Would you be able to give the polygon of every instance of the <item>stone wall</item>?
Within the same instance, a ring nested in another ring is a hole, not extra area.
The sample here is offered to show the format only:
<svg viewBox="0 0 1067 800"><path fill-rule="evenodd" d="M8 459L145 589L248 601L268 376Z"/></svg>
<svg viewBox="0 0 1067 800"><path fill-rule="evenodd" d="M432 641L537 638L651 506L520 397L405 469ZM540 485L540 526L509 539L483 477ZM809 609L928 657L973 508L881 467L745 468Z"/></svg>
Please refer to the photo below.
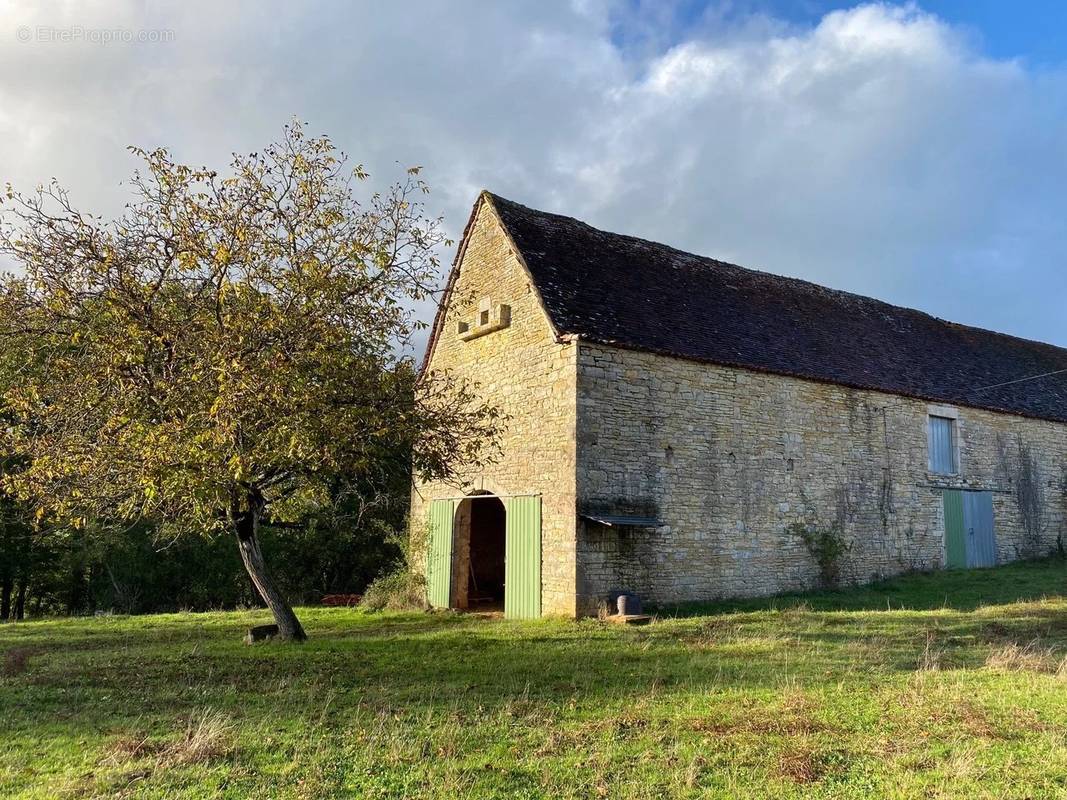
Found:
<svg viewBox="0 0 1067 800"><path fill-rule="evenodd" d="M413 489L411 524L424 526L430 499L462 496L479 490L501 495L542 494L542 611L547 614L575 615L575 447L576 345L557 341L539 300L488 202L480 203L470 229L443 327L428 364L431 370L446 370L481 384L477 394L509 415L499 463L464 475L460 485L418 484Z"/></svg>
<svg viewBox="0 0 1067 800"><path fill-rule="evenodd" d="M538 297L489 204L481 202L469 231L447 313L428 367L477 381L480 394L509 416L499 463L463 475L458 485L416 484L412 498L412 525L425 525L428 501L485 491L500 495L542 494L542 607L545 614L591 613L610 589L628 589L659 603L764 595L814 586L819 569L802 541L788 529L795 523L838 527L852 547L841 563L843 580L858 583L904 571L937 568L945 564L942 488L991 490L999 561L1047 553L1065 533L1065 467L1067 463L1067 425L961 407L940 409L941 414L957 414L960 474L949 478L929 472L926 421L933 406L920 400L585 343L557 340ZM662 524L652 528L608 527L580 519L577 513L655 516Z"/></svg>
<svg viewBox="0 0 1067 800"><path fill-rule="evenodd" d="M714 366L581 342L577 361L578 425L577 487L580 512L655 514L663 524L657 528L610 528L583 520L578 531L578 607L590 613L607 590L628 588L655 602L702 601L728 596L754 596L812 587L819 570L800 538L786 530L791 523L838 525L853 548L843 560L843 579L857 583L909 570L937 568L944 564L944 528L941 487L992 490L999 561L1048 552L1065 528L1064 469L1067 464L1067 426L958 406L960 475L952 478L929 473L926 422L931 406L924 401L750 371Z"/></svg>

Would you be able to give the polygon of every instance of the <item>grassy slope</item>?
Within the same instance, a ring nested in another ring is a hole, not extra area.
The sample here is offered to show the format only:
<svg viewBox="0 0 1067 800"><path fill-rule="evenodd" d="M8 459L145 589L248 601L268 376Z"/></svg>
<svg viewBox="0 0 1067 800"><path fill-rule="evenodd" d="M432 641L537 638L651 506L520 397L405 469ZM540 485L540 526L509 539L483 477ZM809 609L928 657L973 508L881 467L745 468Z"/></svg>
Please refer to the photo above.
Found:
<svg viewBox="0 0 1067 800"><path fill-rule="evenodd" d="M1055 672L1067 648L1067 569L1063 562L1043 562L988 571L911 577L869 589L694 609L642 629L550 620L522 623L449 614L376 616L348 610L306 609L302 614L313 640L303 646L241 645L240 634L260 613L229 613L46 621L0 627L0 796L262 797L929 797L1061 797L1067 795L1067 675ZM175 745L208 709L219 713L208 727L218 733L202 757ZM1021 656L1010 647L1035 643Z"/></svg>

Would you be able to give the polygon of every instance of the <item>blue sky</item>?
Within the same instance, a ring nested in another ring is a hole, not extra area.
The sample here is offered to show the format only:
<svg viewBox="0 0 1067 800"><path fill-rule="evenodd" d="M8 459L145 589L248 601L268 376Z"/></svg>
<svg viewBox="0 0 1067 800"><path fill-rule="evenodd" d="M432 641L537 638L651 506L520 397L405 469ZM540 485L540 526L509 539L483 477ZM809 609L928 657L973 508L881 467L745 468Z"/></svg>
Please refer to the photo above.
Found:
<svg viewBox="0 0 1067 800"><path fill-rule="evenodd" d="M1021 58L1036 66L1058 65L1067 60L1067 3L1050 0L1027 0L1018 3L1005 0L928 0L916 5L973 35L983 51L995 58ZM674 5L679 35L697 28L705 15L716 17L724 14L731 20L740 21L755 14L762 14L798 25L814 25L830 11L851 9L857 3L835 2L828 0L737 0L729 3L707 2L703 0L686 0ZM638 0L630 0L631 9L640 7Z"/></svg>
<svg viewBox="0 0 1067 800"><path fill-rule="evenodd" d="M951 23L964 26L972 30L979 39L982 49L991 56L997 58L1021 58L1037 66L1061 65L1067 58L1067 40L1064 35L1067 30L1067 4L1050 0L1026 0L1022 2L1009 2L1005 0L942 0L923 3L922 7ZM843 4L825 4L823 11L847 7ZM810 5L806 3L789 3L801 7Z"/></svg>
<svg viewBox="0 0 1067 800"><path fill-rule="evenodd" d="M139 0L52 4L0 0L0 179L26 189L55 175L84 207L107 214L120 210L127 192L121 183L136 165L125 146L167 146L185 162L225 168L231 152L259 150L295 115L332 138L383 185L404 165L419 164L432 187L431 207L458 236L479 189L702 254L918 308L943 318L1067 346L1067 225L1067 4L931 0L921 3L833 3L822 0L737 0L709 3L656 0L548 0L536 3L439 0L374 3L191 0L181 4ZM49 41L39 30L168 31L165 42Z"/></svg>

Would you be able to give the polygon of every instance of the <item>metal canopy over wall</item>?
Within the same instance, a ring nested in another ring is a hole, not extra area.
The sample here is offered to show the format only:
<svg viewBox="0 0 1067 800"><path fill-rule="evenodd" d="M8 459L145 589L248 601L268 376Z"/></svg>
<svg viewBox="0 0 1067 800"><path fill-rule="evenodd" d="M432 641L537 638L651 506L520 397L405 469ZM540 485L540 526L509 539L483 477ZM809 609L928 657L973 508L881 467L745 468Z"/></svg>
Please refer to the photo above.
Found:
<svg viewBox="0 0 1067 800"><path fill-rule="evenodd" d="M660 527L664 524L654 517L627 515L593 514L583 514L578 515L582 518L589 521L610 527L618 527L622 526L635 527L645 527L649 528Z"/></svg>

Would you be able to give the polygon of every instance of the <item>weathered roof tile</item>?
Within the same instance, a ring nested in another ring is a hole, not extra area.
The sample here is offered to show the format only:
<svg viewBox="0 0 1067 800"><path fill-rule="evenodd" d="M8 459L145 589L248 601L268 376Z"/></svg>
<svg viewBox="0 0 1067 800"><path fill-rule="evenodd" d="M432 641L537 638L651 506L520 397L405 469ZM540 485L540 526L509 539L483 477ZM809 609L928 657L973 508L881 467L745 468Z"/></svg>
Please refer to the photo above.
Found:
<svg viewBox="0 0 1067 800"><path fill-rule="evenodd" d="M949 322L918 311L803 281L751 270L637 238L601 231L572 218L538 211L487 193L530 271L557 331L592 341L726 365L1067 422L1067 373L990 389L985 387L1067 368L1067 349Z"/></svg>

